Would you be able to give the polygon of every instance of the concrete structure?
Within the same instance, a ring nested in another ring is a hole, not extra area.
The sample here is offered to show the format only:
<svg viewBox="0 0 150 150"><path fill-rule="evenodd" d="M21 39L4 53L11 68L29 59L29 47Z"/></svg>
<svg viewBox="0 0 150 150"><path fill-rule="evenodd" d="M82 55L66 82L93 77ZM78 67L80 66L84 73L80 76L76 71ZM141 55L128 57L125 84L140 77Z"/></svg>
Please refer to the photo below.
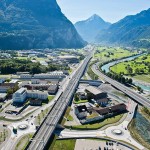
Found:
<svg viewBox="0 0 150 150"><path fill-rule="evenodd" d="M54 84L51 84L48 89L48 93L51 95L55 95L57 93L58 89L58 85Z"/></svg>
<svg viewBox="0 0 150 150"><path fill-rule="evenodd" d="M75 113L79 119L83 119L87 117L87 113L88 111L86 106L85 105L81 105L79 106L75 106Z"/></svg>
<svg viewBox="0 0 150 150"><path fill-rule="evenodd" d="M13 94L13 103L24 103L27 97L27 92L26 88L22 88L20 89Z"/></svg>

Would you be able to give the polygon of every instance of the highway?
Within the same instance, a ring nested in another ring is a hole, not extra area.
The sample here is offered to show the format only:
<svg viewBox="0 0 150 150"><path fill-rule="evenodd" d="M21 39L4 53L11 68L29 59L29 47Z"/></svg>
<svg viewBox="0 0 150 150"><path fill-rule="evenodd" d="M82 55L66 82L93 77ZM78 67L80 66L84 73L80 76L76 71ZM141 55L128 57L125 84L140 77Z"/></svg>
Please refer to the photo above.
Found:
<svg viewBox="0 0 150 150"><path fill-rule="evenodd" d="M75 92L78 85L79 81L83 74L88 64L88 63L92 57L92 56L91 52L84 60L82 64L83 65L80 65L75 74L74 73L72 77L70 77L68 85L64 90L63 94L62 94L46 117L39 129L35 134L34 137L26 148L28 150L43 150L49 141L57 125L64 113L64 112L67 108Z"/></svg>
<svg viewBox="0 0 150 150"><path fill-rule="evenodd" d="M98 68L99 68L99 63L95 63L97 64L92 65L92 68L93 72L99 76L101 76L104 80L112 85L116 88L118 89L127 95L140 104L146 107L150 108L150 100L149 100L141 95L135 92L131 89L120 83L112 79L100 72Z"/></svg>

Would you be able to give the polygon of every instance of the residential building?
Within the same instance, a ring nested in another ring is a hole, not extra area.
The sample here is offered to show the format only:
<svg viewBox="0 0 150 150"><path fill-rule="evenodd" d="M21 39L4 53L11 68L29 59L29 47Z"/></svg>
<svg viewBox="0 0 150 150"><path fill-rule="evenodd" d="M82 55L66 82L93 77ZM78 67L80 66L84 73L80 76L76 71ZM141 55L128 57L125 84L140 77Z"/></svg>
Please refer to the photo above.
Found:
<svg viewBox="0 0 150 150"><path fill-rule="evenodd" d="M24 103L26 100L27 96L27 92L26 88L22 88L20 89L13 94L13 103Z"/></svg>

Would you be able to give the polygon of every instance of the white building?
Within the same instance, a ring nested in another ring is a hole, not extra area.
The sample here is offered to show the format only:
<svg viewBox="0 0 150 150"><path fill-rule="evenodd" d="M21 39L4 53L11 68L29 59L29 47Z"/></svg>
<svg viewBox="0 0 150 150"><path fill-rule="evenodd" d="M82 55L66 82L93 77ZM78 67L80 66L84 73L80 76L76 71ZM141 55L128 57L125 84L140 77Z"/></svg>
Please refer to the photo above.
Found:
<svg viewBox="0 0 150 150"><path fill-rule="evenodd" d="M21 73L20 78L24 79L28 79L32 78L32 75L28 74L22 74Z"/></svg>
<svg viewBox="0 0 150 150"><path fill-rule="evenodd" d="M1 83L5 82L5 78L0 78L0 83Z"/></svg>
<svg viewBox="0 0 150 150"><path fill-rule="evenodd" d="M43 74L36 74L35 73L34 78L39 79L61 79L67 77L62 73L64 72L49 72L51 73Z"/></svg>
<svg viewBox="0 0 150 150"><path fill-rule="evenodd" d="M30 98L37 99L44 100L48 99L48 93L46 92L36 91L28 90L27 93L27 97Z"/></svg>
<svg viewBox="0 0 150 150"><path fill-rule="evenodd" d="M27 97L27 92L26 88L22 88L20 89L13 94L13 102L16 103L24 103Z"/></svg>

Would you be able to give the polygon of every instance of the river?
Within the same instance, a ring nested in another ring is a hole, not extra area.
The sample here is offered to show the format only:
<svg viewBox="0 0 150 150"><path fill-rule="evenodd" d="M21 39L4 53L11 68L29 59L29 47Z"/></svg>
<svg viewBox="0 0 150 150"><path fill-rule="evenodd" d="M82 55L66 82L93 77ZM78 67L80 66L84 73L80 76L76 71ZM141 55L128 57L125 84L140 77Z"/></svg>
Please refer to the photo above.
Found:
<svg viewBox="0 0 150 150"><path fill-rule="evenodd" d="M122 62L129 61L130 61L141 56L145 54L144 52L143 54L139 54L134 56L130 56L130 57L119 60L114 61L106 64L101 67L102 70L104 71L104 69L107 74L110 70L110 67ZM144 90L146 91L150 91L150 86L146 85L136 82L134 82L134 84L140 87Z"/></svg>

